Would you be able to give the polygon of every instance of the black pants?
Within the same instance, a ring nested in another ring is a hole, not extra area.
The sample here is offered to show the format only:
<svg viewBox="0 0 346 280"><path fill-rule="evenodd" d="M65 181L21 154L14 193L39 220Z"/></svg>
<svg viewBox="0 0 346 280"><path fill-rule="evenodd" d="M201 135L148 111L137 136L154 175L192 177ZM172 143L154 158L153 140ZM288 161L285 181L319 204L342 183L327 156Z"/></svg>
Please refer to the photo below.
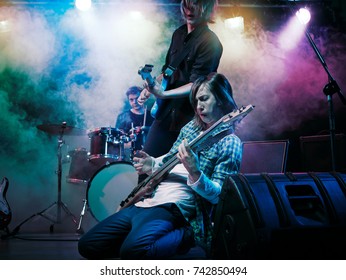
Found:
<svg viewBox="0 0 346 280"><path fill-rule="evenodd" d="M155 120L151 126L149 130L143 150L151 156L158 157L168 152L176 140L178 136L180 131L169 131L170 126L167 122L167 120Z"/></svg>

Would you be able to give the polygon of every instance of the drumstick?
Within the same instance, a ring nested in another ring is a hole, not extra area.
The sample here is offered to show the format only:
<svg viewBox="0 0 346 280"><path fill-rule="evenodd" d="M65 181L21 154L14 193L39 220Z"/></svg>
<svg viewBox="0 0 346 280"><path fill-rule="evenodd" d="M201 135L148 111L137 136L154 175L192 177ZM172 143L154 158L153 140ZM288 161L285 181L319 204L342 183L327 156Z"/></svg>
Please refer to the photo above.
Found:
<svg viewBox="0 0 346 280"><path fill-rule="evenodd" d="M143 127L145 127L146 121L147 107L147 105L145 105L144 108L144 116L143 123Z"/></svg>

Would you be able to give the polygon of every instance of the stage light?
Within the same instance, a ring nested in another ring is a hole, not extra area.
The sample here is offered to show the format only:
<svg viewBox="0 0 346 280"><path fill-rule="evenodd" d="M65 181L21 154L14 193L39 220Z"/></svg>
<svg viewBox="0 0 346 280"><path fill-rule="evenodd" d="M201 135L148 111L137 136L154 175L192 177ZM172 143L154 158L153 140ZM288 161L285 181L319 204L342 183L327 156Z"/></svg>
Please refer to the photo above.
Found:
<svg viewBox="0 0 346 280"><path fill-rule="evenodd" d="M1 20L0 23L0 33L2 33L9 32L10 30L10 28L9 21L5 20Z"/></svg>
<svg viewBox="0 0 346 280"><path fill-rule="evenodd" d="M294 14L296 15L292 14L292 16L285 28L281 33L279 37L279 43L281 48L286 50L290 50L295 48L296 47L303 36L306 28L307 23L308 23L311 18L311 15L309 11L305 8L301 8Z"/></svg>
<svg viewBox="0 0 346 280"><path fill-rule="evenodd" d="M92 4L92 1L90 0L75 0L75 4L76 8L82 11L86 11L90 9Z"/></svg>
<svg viewBox="0 0 346 280"><path fill-rule="evenodd" d="M300 8L296 13L296 15L301 23L305 25L310 21L311 17L311 15L308 9L304 8Z"/></svg>
<svg viewBox="0 0 346 280"><path fill-rule="evenodd" d="M240 33L244 31L244 18L240 16L237 17L229 18L224 21L226 27L230 29L231 30L236 31Z"/></svg>
<svg viewBox="0 0 346 280"><path fill-rule="evenodd" d="M282 49L289 50L294 49L298 44L298 43L303 36L305 28L305 25L301 24L303 23L294 16L290 20L286 26L284 30L282 30L281 35L280 33L279 40L280 46Z"/></svg>
<svg viewBox="0 0 346 280"><path fill-rule="evenodd" d="M130 12L130 17L134 20L140 20L144 19L144 15L139 11L136 11L134 10Z"/></svg>

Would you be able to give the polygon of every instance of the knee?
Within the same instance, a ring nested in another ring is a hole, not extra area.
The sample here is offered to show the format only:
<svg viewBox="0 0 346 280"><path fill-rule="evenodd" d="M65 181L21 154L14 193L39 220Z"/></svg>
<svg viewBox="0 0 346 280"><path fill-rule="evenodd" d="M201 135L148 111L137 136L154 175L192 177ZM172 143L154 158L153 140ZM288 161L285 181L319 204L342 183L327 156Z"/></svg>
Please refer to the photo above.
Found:
<svg viewBox="0 0 346 280"><path fill-rule="evenodd" d="M120 258L123 259L129 259L127 260L136 259L141 259L145 258L145 256L147 252L148 251L143 248L136 248L135 244L125 243L121 246L120 253Z"/></svg>
<svg viewBox="0 0 346 280"><path fill-rule="evenodd" d="M103 259L109 257L105 254L106 253L101 251L97 243L93 241L88 239L87 236L82 236L78 243L78 250L80 255L86 259L96 260L97 259Z"/></svg>
<svg viewBox="0 0 346 280"><path fill-rule="evenodd" d="M91 254L91 250L89 249L89 245L86 239L82 237L81 238L78 242L78 251L81 256L87 259L92 259Z"/></svg>

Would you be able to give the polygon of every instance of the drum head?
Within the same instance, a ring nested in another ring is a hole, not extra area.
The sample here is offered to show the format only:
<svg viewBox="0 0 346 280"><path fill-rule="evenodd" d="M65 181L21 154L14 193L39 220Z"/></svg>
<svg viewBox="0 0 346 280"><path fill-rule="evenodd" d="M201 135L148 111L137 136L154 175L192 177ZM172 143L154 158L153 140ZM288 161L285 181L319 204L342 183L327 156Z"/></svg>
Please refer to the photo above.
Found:
<svg viewBox="0 0 346 280"><path fill-rule="evenodd" d="M127 162L114 162L105 166L96 173L90 181L87 190L87 202L92 214L96 220L100 221L115 213L120 204L131 192L138 184L138 175L133 165Z"/></svg>

